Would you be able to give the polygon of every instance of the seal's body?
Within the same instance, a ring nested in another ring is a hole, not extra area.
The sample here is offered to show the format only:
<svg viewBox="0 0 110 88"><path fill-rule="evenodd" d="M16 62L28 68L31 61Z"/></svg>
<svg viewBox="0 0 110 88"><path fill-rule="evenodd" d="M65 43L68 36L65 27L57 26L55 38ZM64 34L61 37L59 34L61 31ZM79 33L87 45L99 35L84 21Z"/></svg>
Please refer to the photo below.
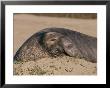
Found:
<svg viewBox="0 0 110 88"><path fill-rule="evenodd" d="M29 38L20 48L16 53L14 57L14 60L21 60L25 61L30 60L34 60L45 57L55 57L59 56L66 55L74 57L84 58L89 61L94 62L98 61L97 60L97 39L94 37L89 36L81 33L79 32L78 32L63 28L47 28L45 29L44 29L38 32Z"/></svg>

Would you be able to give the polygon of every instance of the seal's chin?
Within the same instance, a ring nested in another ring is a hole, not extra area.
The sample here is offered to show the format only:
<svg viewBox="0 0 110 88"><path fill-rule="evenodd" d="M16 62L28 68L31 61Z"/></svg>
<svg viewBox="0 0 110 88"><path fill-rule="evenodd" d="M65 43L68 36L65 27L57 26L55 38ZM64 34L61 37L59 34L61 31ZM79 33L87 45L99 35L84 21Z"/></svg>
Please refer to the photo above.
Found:
<svg viewBox="0 0 110 88"><path fill-rule="evenodd" d="M61 55L62 53L60 50L56 49L51 49L53 50L50 50L49 54L50 52L51 56L56 57Z"/></svg>
<svg viewBox="0 0 110 88"><path fill-rule="evenodd" d="M62 55L64 51L63 50L60 46L52 46L48 48L47 49L47 50L50 56L51 55L53 57L61 56Z"/></svg>

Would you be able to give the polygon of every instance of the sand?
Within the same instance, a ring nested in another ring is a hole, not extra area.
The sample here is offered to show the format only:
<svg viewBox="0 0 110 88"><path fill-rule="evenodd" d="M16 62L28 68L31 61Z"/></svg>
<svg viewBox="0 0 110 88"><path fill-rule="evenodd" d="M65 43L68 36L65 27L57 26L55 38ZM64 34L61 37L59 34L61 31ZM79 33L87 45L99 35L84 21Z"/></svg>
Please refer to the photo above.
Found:
<svg viewBox="0 0 110 88"><path fill-rule="evenodd" d="M14 16L14 49L13 51L14 55L21 45L32 35L42 29L52 27L59 27L66 28L80 32L91 36L97 37L97 20L95 19L81 19L61 18L55 17L37 16L29 14L17 14L15 15ZM39 60L35 61L22 62L14 64L14 75L97 75L97 64L95 63L90 62L83 59L76 58L67 56L65 56L61 58L43 58Z"/></svg>

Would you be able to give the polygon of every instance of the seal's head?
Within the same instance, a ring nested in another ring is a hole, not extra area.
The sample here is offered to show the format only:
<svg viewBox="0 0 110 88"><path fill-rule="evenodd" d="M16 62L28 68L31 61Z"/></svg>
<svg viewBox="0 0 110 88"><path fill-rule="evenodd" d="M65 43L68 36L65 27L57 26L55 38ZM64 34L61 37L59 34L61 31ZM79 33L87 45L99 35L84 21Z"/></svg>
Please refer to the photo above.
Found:
<svg viewBox="0 0 110 88"><path fill-rule="evenodd" d="M44 44L45 48L51 56L55 56L53 57L59 56L65 53L66 54L70 56L75 56L77 52L76 47L75 48L74 44L71 39L70 39L66 36L60 33L54 32L49 32L45 34L44 40Z"/></svg>
<svg viewBox="0 0 110 88"><path fill-rule="evenodd" d="M63 52L63 48L61 44L61 38L64 36L62 34L55 32L49 32L45 34L44 38L43 42L44 40L44 44L45 48L51 56L55 57L61 55Z"/></svg>

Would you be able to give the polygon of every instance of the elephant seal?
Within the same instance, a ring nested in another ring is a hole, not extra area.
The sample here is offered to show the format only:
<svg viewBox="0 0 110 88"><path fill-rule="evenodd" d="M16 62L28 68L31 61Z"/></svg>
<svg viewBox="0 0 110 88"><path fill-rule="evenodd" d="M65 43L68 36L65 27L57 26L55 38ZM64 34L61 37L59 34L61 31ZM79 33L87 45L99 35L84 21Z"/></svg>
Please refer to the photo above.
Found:
<svg viewBox="0 0 110 88"><path fill-rule="evenodd" d="M71 30L64 28L46 28L38 32L33 35L25 42L24 43L19 49L16 53L14 57L14 61L23 61L34 60L39 59L45 57L55 57L67 55L73 57L77 57L82 58L88 61L90 61L94 63L95 62L96 64L97 60L97 38L83 34L79 32Z"/></svg>

